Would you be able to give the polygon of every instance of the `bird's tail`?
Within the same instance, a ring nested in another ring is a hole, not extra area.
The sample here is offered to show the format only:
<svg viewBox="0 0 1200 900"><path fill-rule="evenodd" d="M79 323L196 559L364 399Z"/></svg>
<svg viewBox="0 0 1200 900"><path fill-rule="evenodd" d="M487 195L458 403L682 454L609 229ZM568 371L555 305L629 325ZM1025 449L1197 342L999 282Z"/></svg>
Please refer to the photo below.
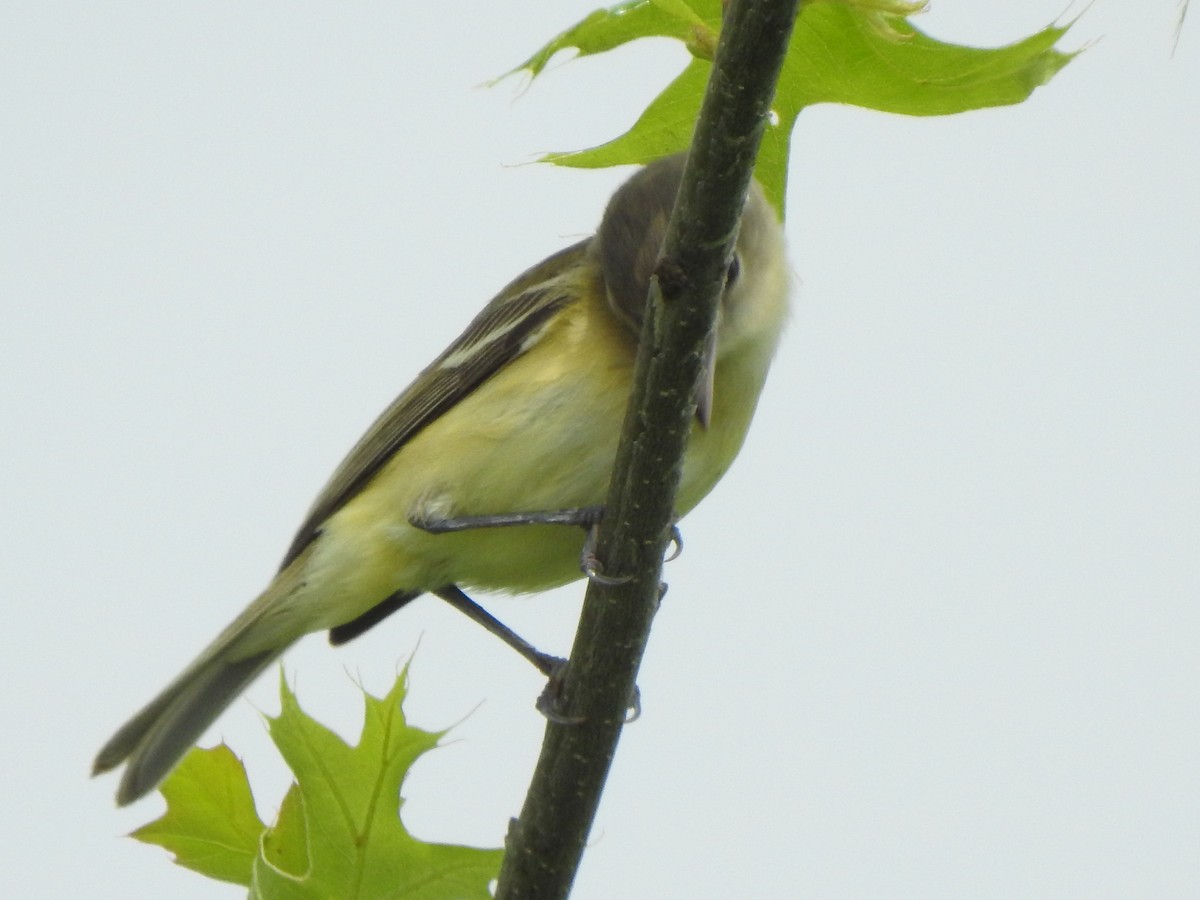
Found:
<svg viewBox="0 0 1200 900"><path fill-rule="evenodd" d="M307 630L285 613L288 599L300 581L295 575L299 559L274 581L186 670L112 736L96 756L92 775L103 773L125 763L125 770L115 799L123 806L147 794L160 782L226 707L274 660Z"/></svg>

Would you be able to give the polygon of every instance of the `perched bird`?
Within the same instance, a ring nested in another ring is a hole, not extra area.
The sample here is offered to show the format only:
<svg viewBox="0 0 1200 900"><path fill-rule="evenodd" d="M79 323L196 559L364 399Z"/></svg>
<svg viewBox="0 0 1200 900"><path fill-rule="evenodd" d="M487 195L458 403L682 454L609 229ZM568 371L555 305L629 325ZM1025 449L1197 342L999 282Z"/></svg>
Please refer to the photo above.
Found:
<svg viewBox="0 0 1200 900"><path fill-rule="evenodd" d="M126 764L116 800L125 805L151 791L215 719L274 660L307 633L328 629L332 643L348 641L423 592L437 594L502 635L546 672L552 659L530 648L469 600L462 588L525 593L559 586L582 577L580 562L588 516L604 502L631 385L650 281L682 176L684 155L659 159L632 176L612 197L596 235L554 254L508 284L449 347L382 413L333 474L304 519L273 581L184 671L110 739L95 759L94 774ZM676 502L680 516L695 506L724 474L743 442L786 316L790 280L780 222L756 183L748 195L719 310L715 337L696 394L697 410Z"/></svg>

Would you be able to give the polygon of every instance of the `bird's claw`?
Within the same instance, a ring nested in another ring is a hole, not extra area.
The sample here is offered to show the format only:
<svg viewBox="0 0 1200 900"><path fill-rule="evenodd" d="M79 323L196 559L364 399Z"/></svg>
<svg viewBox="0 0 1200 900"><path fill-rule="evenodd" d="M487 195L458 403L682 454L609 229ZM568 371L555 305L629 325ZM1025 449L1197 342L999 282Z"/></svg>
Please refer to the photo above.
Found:
<svg viewBox="0 0 1200 900"><path fill-rule="evenodd" d="M564 701L563 691L564 675L567 661L560 658L553 658L556 664L547 674L548 679L545 687L535 703L535 707L548 721L558 725L573 726L583 724L587 718L582 716L568 716L561 711ZM624 724L629 724L640 718L642 711L640 689L634 685L625 716Z"/></svg>
<svg viewBox="0 0 1200 900"><path fill-rule="evenodd" d="M547 673L548 679L545 687L535 703L535 708L550 722L560 725L579 725L585 721L585 717L575 716L567 716L561 710L564 698L562 693L564 674L567 661L562 659L557 659L558 664L552 670Z"/></svg>
<svg viewBox="0 0 1200 900"><path fill-rule="evenodd" d="M588 527L584 545L580 559L580 568L589 581L607 587L617 586L628 583L633 580L633 575L611 576L604 574L602 564L596 554L596 547L599 525L598 521Z"/></svg>
<svg viewBox="0 0 1200 900"><path fill-rule="evenodd" d="M681 532L677 525L673 523L670 529L669 540L671 548L669 554L665 557L664 562L670 562L678 558L683 553L683 542Z"/></svg>

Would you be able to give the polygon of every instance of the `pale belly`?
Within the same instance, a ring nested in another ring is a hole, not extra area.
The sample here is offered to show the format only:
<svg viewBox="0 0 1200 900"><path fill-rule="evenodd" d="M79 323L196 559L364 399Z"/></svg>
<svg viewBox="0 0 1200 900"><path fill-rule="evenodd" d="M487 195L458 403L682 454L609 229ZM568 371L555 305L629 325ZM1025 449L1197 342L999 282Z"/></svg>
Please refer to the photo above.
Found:
<svg viewBox="0 0 1200 900"><path fill-rule="evenodd" d="M363 490L326 521L307 561L309 582L305 600L316 628L351 620L396 591L427 592L453 583L467 589L521 593L543 590L581 578L580 558L585 536L583 528L564 525L519 525L434 535L412 525L411 518L450 518L549 511L604 504L628 394L632 365L609 366L588 372L571 359L572 367L548 373L532 354L513 363L516 378L485 384L459 404L453 415L434 421L413 438ZM761 383L761 376L728 383L719 372L712 428L694 427L677 499L681 516L693 507L723 474L742 443ZM737 363L727 359L726 375Z"/></svg>

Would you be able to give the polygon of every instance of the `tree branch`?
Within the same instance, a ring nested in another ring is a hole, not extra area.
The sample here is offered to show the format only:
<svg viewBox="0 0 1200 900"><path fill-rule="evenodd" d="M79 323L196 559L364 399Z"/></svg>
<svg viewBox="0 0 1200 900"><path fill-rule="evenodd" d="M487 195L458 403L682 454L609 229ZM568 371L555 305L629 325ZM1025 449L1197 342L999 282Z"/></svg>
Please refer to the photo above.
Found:
<svg viewBox="0 0 1200 900"><path fill-rule="evenodd" d="M562 684L563 714L582 724L548 723L541 754L520 818L511 822L497 900L559 900L568 897L616 747L660 595L660 576L686 444L695 413L694 390L699 375L705 341L712 330L741 211L797 11L798 0L733 0L727 11L687 165L654 280L637 363L637 377L626 418L596 551L607 575L632 577L618 586L589 585L576 638Z"/></svg>

